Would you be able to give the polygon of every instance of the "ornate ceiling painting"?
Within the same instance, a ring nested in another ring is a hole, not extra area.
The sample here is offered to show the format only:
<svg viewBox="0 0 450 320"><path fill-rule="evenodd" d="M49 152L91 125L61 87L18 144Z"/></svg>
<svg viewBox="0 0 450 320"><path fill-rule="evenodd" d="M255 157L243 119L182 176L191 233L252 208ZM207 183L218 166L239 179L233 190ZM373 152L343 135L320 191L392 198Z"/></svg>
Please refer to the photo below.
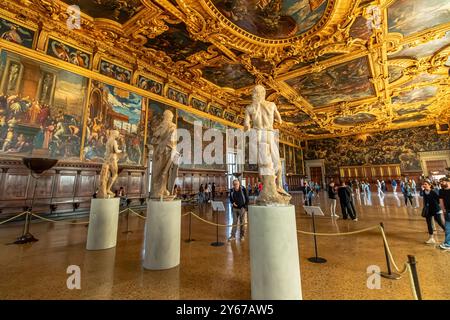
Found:
<svg viewBox="0 0 450 320"><path fill-rule="evenodd" d="M271 39L284 39L299 35L307 31L317 24L323 16L326 8L329 1L325 0L210 0L223 16L237 26L251 34L264 38Z"/></svg>
<svg viewBox="0 0 450 320"><path fill-rule="evenodd" d="M371 74L369 68L367 58L363 57L358 59L331 67L319 72L306 75L298 78L294 78L287 81L288 84L301 95L305 97L314 107L320 107L341 102L361 99L375 96L375 91L373 86L369 79Z"/></svg>
<svg viewBox="0 0 450 320"><path fill-rule="evenodd" d="M221 117L224 124L238 126L242 124L244 107L251 101L251 89L256 84L266 85L269 100L277 102L284 123L280 128L284 136L296 141L433 124L450 123L450 83L448 75L450 64L450 2L446 0L66 0L3 0L0 9L0 48L6 41L24 46L35 59L41 59L43 54L76 73L95 78L109 72L105 62L124 71L126 76L110 74L109 79L143 95L216 120ZM78 5L82 10L81 29L67 29L67 5ZM179 103L168 98L169 88L187 96L187 102Z"/></svg>
<svg viewBox="0 0 450 320"><path fill-rule="evenodd" d="M70 5L78 5L83 12L95 19L101 18L113 20L118 22L122 24L126 22L131 18L143 7L141 2L138 0L62 0L66 3Z"/></svg>

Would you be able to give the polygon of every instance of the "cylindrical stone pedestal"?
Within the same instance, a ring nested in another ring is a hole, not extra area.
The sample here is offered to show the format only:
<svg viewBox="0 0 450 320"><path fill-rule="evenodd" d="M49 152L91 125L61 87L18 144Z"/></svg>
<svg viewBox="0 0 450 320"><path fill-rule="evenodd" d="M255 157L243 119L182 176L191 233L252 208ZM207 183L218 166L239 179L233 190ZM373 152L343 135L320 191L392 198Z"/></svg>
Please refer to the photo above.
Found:
<svg viewBox="0 0 450 320"><path fill-rule="evenodd" d="M249 206L249 224L250 246L251 278L251 291L252 299L257 300L301 300L302 298L296 224L295 213L295 208L292 204L288 206Z"/></svg>
<svg viewBox="0 0 450 320"><path fill-rule="evenodd" d="M145 247L143 267L150 270L160 270L169 269L178 266L180 262L181 217L181 200L167 201L148 200L145 239Z"/></svg>
<svg viewBox="0 0 450 320"><path fill-rule="evenodd" d="M86 250L99 250L112 248L116 246L119 212L120 198L112 198L110 199L92 199L91 204Z"/></svg>

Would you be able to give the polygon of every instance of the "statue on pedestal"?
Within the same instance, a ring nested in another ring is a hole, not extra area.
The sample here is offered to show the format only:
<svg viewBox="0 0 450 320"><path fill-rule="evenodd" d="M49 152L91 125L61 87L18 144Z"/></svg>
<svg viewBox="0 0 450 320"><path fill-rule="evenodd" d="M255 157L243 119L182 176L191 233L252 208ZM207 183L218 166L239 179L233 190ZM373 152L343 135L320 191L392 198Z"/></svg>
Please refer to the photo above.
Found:
<svg viewBox="0 0 450 320"><path fill-rule="evenodd" d="M291 197L283 188L282 177L282 169L279 151L273 126L274 120L282 124L282 120L275 103L265 100L266 96L266 90L262 85L256 85L253 91L252 100L252 104L246 108L245 112L244 131L251 129L256 130L258 154L257 159L259 174L262 180L263 188L256 202L260 205L281 204L289 204Z"/></svg>
<svg viewBox="0 0 450 320"><path fill-rule="evenodd" d="M150 142L153 147L152 167L151 178L151 184L150 199L174 200L175 196L173 193L174 184L178 174L178 161L179 155L176 150L177 142L177 138L176 125L173 121L174 114L169 110L165 110L163 114L163 119L160 124L156 127L152 136Z"/></svg>
<svg viewBox="0 0 450 320"><path fill-rule="evenodd" d="M103 163L100 175L100 183L99 190L97 196L99 198L107 198L114 197L115 193L111 191L111 189L118 176L118 155L122 152L118 146L117 140L119 137L119 131L115 130L110 130L109 137L106 143L106 149L104 163Z"/></svg>

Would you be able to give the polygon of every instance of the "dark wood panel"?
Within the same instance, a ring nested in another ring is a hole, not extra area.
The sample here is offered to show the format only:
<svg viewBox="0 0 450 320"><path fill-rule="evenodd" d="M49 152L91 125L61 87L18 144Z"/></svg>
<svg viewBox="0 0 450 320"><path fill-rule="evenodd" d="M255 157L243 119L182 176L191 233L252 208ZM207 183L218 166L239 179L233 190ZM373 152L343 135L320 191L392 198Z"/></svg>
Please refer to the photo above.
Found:
<svg viewBox="0 0 450 320"><path fill-rule="evenodd" d="M57 182L56 185L54 197L62 198L63 197L72 197L74 196L75 188L75 184L76 180L77 172L75 172L61 171L60 173L56 175Z"/></svg>
<svg viewBox="0 0 450 320"><path fill-rule="evenodd" d="M131 174L129 178L128 192L131 193L136 194L140 194L141 192L141 188L143 175L141 174Z"/></svg>
<svg viewBox="0 0 450 320"><path fill-rule="evenodd" d="M55 176L50 174L46 174L38 178L36 185L36 189L35 194L36 199L43 198L50 198L52 195L54 184ZM31 189L31 193L34 186L35 182L33 178L30 182L32 184Z"/></svg>
<svg viewBox="0 0 450 320"><path fill-rule="evenodd" d="M17 200L26 199L27 197L28 186L30 181L31 176L27 173L22 173L6 172L5 177L2 195L2 200Z"/></svg>
<svg viewBox="0 0 450 320"><path fill-rule="evenodd" d="M96 174L94 173L89 174L85 174L82 172L78 180L78 187L76 196L81 197L89 197L93 195L95 193L96 189Z"/></svg>

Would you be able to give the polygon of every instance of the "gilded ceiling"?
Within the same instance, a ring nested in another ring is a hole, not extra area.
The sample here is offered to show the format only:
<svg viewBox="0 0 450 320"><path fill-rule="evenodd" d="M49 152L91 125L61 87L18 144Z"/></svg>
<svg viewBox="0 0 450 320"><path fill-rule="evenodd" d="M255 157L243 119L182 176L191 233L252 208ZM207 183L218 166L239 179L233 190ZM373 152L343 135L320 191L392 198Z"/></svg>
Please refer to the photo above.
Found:
<svg viewBox="0 0 450 320"><path fill-rule="evenodd" d="M67 44L67 50L77 50L77 64L156 94L167 94L162 85L170 82L180 103L240 125L244 108L251 101L250 91L256 82L268 87L268 99L276 102L285 121L282 130L300 139L310 139L423 125L450 123L449 55L450 51L450 0L176 0L6 0L0 7L0 14L45 31L40 33L37 48L57 56L60 44L49 42L47 38L59 38ZM67 30L66 23L68 16L67 5L78 5L83 13L81 29ZM0 31L4 27L0 19Z"/></svg>

